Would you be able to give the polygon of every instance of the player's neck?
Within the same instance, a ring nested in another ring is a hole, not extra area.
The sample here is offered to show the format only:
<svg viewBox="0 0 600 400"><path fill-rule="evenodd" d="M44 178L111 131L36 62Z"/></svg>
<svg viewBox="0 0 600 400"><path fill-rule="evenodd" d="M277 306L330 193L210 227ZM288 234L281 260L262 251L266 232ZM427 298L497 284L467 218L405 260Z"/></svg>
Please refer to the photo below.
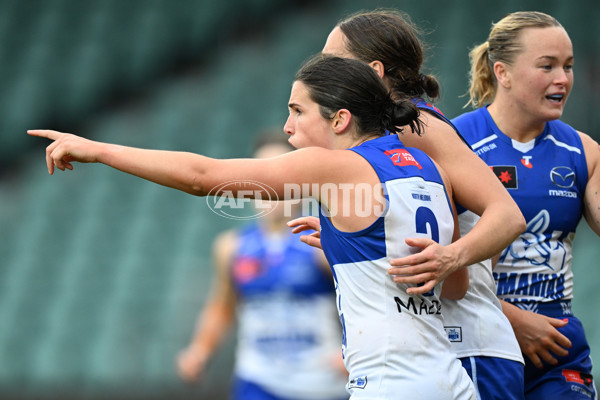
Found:
<svg viewBox="0 0 600 400"><path fill-rule="evenodd" d="M507 136L519 142L526 143L534 139L542 133L545 127L545 121L536 120L513 104L503 104L500 102L494 101L487 109L499 130Z"/></svg>

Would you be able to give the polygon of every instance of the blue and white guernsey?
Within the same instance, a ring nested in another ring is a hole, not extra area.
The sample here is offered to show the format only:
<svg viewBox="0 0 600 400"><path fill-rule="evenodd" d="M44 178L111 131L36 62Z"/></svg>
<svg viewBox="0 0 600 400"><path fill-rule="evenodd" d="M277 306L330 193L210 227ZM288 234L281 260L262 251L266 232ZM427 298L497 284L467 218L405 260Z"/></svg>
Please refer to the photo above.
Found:
<svg viewBox="0 0 600 400"><path fill-rule="evenodd" d="M342 232L336 229L328 218L321 214L321 243L334 273L337 296L338 311L344 335L342 346L345 363L350 375L347 387L352 399L475 399L472 383L451 349L444 331L439 297L441 286L424 295L406 295L407 285L395 284L387 272L391 259L406 256L415 251L404 243L406 237L429 237L444 245L451 242L454 227L452 211L442 180L432 161L421 150L403 147L396 134L368 141L351 149L365 158L376 172L384 188L387 204L386 212L366 229L356 232Z"/></svg>
<svg viewBox="0 0 600 400"><path fill-rule="evenodd" d="M238 237L239 247L231 264L231 276L238 295L238 343L236 357L235 374L241 378L259 385L272 394L286 398L319 399L336 399L344 397L347 376L335 366L340 355L339 342L341 334L337 321L332 277L317 261L316 250L299 241L298 235L284 234L279 236L267 235L259 225L250 225L240 231Z"/></svg>
<svg viewBox="0 0 600 400"><path fill-rule="evenodd" d="M572 253L572 243L577 225L582 216L584 191L588 178L587 164L580 136L572 127L558 120L547 122L543 133L529 143L521 143L513 140L499 130L487 109L483 107L453 120L477 154L490 166L519 206L527 222L527 230L503 252L494 270L498 296L508 302L520 303L523 308L535 302L546 302L571 299L573 294L573 282L571 265Z"/></svg>
<svg viewBox="0 0 600 400"><path fill-rule="evenodd" d="M504 314L496 294L496 285L492 273L491 260L487 259L469 266L469 288L463 299L457 300L442 299L445 328L452 345L452 350L461 358L477 356L502 358L523 363L523 357L509 321ZM462 141L467 142L456 126L437 108L421 99L417 98L412 100L418 108L447 123L455 132ZM466 235L479 220L478 216L456 204L459 212L458 218L461 236Z"/></svg>

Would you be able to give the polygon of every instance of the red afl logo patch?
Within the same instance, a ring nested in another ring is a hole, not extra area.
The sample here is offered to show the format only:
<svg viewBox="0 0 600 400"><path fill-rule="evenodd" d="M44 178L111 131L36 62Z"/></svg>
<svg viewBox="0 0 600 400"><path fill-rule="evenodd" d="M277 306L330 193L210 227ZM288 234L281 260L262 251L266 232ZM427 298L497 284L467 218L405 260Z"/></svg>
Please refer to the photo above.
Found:
<svg viewBox="0 0 600 400"><path fill-rule="evenodd" d="M416 160L411 153L404 149L395 149L391 150L388 150L383 153L389 156L393 163L398 166L408 166L410 165L418 167L420 170L422 167Z"/></svg>

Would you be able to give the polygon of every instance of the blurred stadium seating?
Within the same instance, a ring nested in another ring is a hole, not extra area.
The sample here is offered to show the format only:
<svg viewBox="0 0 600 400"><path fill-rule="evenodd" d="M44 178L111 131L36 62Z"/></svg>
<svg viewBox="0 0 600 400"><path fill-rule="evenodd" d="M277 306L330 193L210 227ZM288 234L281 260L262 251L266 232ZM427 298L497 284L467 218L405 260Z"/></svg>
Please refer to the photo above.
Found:
<svg viewBox="0 0 600 400"><path fill-rule="evenodd" d="M217 157L248 156L254 135L265 128L282 126L287 114L286 106L293 74L302 61L321 48L330 29L342 15L375 5L367 1L190 0L94 0L0 0L0 161L0 398L28 399L65 398L223 399L226 395L232 359L231 338L210 369L202 385L187 386L179 382L174 370L174 356L187 343L211 278L210 245L216 232L238 224L212 214L202 199L153 185L100 166L76 165L76 171L47 176L43 156L43 142L25 135L26 129L41 127L77 132L88 137L135 146L198 152ZM518 9L536 9L554 14L568 29L576 47L576 83L564 120L593 135L600 131L598 107L600 32L596 21L600 8L596 1L509 1L499 4L462 0L438 7L411 1L381 1L376 5L401 7L430 33L426 38L431 47L429 68L443 81L442 109L451 117L463 111L468 48L485 39L491 21ZM596 359L600 359L600 320L595 309L599 301L595 285L600 275L598 238L584 225L575 244L576 310L586 327Z"/></svg>

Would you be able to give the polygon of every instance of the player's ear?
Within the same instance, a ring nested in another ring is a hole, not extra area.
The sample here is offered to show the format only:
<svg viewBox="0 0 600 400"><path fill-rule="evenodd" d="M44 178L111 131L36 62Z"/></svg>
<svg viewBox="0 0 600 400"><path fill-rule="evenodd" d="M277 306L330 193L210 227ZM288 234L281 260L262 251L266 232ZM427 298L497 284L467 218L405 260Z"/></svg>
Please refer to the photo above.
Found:
<svg viewBox="0 0 600 400"><path fill-rule="evenodd" d="M377 60L376 60L369 63L369 66L374 69L381 79L382 78L383 78L385 74L384 66L382 62Z"/></svg>
<svg viewBox="0 0 600 400"><path fill-rule="evenodd" d="M352 120L352 115L349 110L345 109L339 109L336 113L332 119L331 126L333 130L336 134L341 134L345 132L349 127Z"/></svg>
<svg viewBox="0 0 600 400"><path fill-rule="evenodd" d="M507 89L511 87L511 75L509 70L506 64L500 61L496 61L493 66L493 72L499 85Z"/></svg>

